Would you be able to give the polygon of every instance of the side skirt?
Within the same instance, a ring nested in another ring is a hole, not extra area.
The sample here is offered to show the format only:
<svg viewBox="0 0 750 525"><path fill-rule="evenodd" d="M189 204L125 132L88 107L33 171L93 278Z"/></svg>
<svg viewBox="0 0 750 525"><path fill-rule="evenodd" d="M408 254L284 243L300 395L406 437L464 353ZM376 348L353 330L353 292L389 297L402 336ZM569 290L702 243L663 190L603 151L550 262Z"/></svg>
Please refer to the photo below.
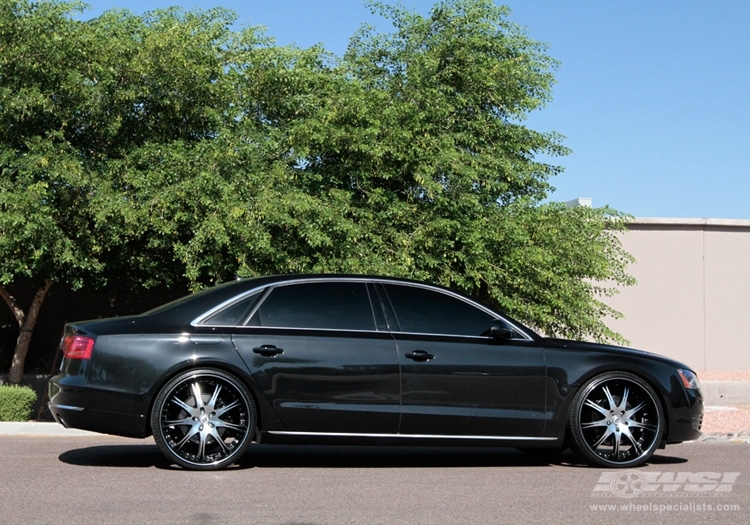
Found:
<svg viewBox="0 0 750 525"><path fill-rule="evenodd" d="M559 440L555 437L506 436L486 436L464 435L440 435L418 434L376 434L342 433L308 432L292 431L268 431L268 434L282 436L315 437L324 437L339 438L343 437L360 438L391 439L424 439L447 440L462 440L473 441L477 440L488 441L513 441L536 442L554 442Z"/></svg>

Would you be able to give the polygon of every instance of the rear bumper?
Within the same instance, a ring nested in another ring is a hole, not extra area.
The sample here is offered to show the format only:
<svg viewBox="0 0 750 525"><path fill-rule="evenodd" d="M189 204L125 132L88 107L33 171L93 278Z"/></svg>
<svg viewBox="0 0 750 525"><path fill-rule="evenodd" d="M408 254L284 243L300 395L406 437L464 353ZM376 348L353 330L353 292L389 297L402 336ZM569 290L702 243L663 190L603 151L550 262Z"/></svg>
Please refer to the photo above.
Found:
<svg viewBox="0 0 750 525"><path fill-rule="evenodd" d="M142 438L150 435L149 425L145 414L129 413L107 409L100 404L93 406L86 401L92 397L100 399L105 395L112 396L112 393L104 393L96 390L96 396L91 396L92 391L84 386L76 384L66 384L66 376L60 375L52 378L48 384L49 409L56 422L60 423L65 427L127 437ZM117 406L123 403L115 403L110 406Z"/></svg>

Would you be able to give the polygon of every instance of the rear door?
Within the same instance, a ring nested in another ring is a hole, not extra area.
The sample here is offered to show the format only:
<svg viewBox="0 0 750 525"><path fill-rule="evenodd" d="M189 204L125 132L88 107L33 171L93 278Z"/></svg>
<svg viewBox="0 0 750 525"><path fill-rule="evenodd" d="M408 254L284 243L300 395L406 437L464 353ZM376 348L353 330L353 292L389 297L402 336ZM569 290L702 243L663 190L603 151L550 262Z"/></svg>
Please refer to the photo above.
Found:
<svg viewBox="0 0 750 525"><path fill-rule="evenodd" d="M393 319L389 320L397 346L401 367L402 411L400 434L457 437L531 437L540 435L544 429L545 411L545 364L542 349L529 337L516 330L512 339L501 341L489 336L489 329L497 316L476 304L443 290L411 284L391 283L377 289L385 292L385 301L391 306Z"/></svg>
<svg viewBox="0 0 750 525"><path fill-rule="evenodd" d="M394 434L398 431L399 411L399 370L398 357L393 339L384 327L380 308L375 312L371 305L369 284L362 280L329 280L325 281L295 282L275 286L253 308L247 325L238 327L232 337L235 345L262 391L290 433Z"/></svg>

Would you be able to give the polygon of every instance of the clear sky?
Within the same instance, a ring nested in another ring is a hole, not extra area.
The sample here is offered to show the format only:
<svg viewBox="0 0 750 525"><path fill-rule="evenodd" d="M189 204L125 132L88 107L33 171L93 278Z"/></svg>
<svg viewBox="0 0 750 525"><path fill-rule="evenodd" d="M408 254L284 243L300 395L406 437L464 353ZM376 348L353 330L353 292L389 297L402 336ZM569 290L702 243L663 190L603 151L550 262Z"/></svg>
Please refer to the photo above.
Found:
<svg viewBox="0 0 750 525"><path fill-rule="evenodd" d="M525 27L530 37L550 44L548 53L561 62L552 102L529 118L526 124L537 130L562 132L573 154L556 160L566 171L552 180L554 200L565 201L580 197L591 197L595 207L607 205L638 217L750 219L750 1L744 0L636 0L625 2L598 0L496 0L512 9L511 20ZM279 45L294 44L304 48L321 42L327 50L342 56L351 36L364 21L385 32L391 29L388 21L373 17L360 0L90 0L86 17L97 16L106 9L125 8L137 13L177 4L187 9L221 6L237 11L240 26L263 25ZM431 0L404 0L400 3L426 16L435 2Z"/></svg>

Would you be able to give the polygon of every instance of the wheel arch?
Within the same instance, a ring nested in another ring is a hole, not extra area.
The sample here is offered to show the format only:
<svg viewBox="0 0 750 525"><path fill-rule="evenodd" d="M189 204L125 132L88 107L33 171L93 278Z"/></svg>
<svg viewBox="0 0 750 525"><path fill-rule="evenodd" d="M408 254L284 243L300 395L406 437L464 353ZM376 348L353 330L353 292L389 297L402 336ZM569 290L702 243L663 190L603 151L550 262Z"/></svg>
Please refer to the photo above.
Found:
<svg viewBox="0 0 750 525"><path fill-rule="evenodd" d="M669 415L659 388L641 374L619 367L613 367L588 377L572 395L566 428L566 432L572 435L571 447L580 458L594 466L620 468L637 467L648 461L657 449L664 448L669 422ZM650 407L654 407L656 414L655 425L651 424ZM618 383L618 388L610 394L608 388L613 383ZM639 420L637 414L642 411L648 420ZM638 406L631 411L625 408L624 402L627 397L629 408ZM632 395L637 396L631 406ZM602 399L605 393L607 400Z"/></svg>
<svg viewBox="0 0 750 525"><path fill-rule="evenodd" d="M255 439L259 441L263 426L264 412L259 401L263 398L259 395L258 388L252 377L246 370L227 361L208 358L199 358L178 363L163 373L158 380L154 382L150 390L148 408L146 414L146 425L147 435L153 435L153 430L151 426L151 415L159 392L174 378L191 370L206 369L215 369L230 374L238 379L249 391L256 409L255 420Z"/></svg>
<svg viewBox="0 0 750 525"><path fill-rule="evenodd" d="M570 391L563 408L563 411L566 415L562 431L563 438L570 430L570 422L568 416L570 413L572 402L578 392L594 378L604 373L611 373L624 372L629 373L638 377L649 385L657 395L657 400L660 404L664 418L664 431L662 437L663 442L668 437L671 423L670 396L670 391L657 376L648 372L644 368L627 363L618 363L617 366L607 365L603 365L587 370L585 374L579 377L575 382L570 385Z"/></svg>

